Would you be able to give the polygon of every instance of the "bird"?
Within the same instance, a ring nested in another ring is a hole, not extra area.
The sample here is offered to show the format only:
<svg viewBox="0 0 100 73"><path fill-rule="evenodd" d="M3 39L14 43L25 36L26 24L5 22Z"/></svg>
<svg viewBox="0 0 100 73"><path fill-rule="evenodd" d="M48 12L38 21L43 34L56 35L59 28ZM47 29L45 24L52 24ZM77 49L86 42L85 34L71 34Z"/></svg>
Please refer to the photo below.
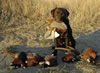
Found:
<svg viewBox="0 0 100 73"><path fill-rule="evenodd" d="M65 54L63 58L63 61L68 63L73 61L74 57L70 52L69 52L65 53Z"/></svg>
<svg viewBox="0 0 100 73"><path fill-rule="evenodd" d="M11 70L21 68L19 67L24 67L24 63L22 61L19 57L19 54L15 54L15 58L13 60L11 64L10 62L10 67L9 67Z"/></svg>
<svg viewBox="0 0 100 73"><path fill-rule="evenodd" d="M28 52L27 55L27 61L26 62L28 67L30 67L38 65L39 61L43 60L42 59L42 57L36 53Z"/></svg>
<svg viewBox="0 0 100 73"><path fill-rule="evenodd" d="M77 50L71 50L67 52L66 52L63 58L62 58L64 62L70 63L71 62L79 61L80 59L80 52Z"/></svg>
<svg viewBox="0 0 100 73"><path fill-rule="evenodd" d="M27 62L27 67L31 67L37 65L37 61L34 59L27 59L26 64Z"/></svg>
<svg viewBox="0 0 100 73"><path fill-rule="evenodd" d="M44 59L44 61L40 61L39 64L40 66L45 68L48 67L52 67L57 65L57 61L55 56L47 55L49 56L45 56Z"/></svg>
<svg viewBox="0 0 100 73"><path fill-rule="evenodd" d="M98 53L91 48L88 48L82 52L81 56L83 60L88 62L92 64L93 64L97 63L95 61L97 55L95 54Z"/></svg>

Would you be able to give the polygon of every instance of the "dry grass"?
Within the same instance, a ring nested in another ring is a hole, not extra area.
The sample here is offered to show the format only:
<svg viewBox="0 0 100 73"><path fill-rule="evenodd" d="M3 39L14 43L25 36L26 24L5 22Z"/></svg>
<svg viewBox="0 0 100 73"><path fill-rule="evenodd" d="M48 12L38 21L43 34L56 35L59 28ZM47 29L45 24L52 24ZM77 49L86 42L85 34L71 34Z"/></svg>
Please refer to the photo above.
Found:
<svg viewBox="0 0 100 73"><path fill-rule="evenodd" d="M0 22L1 20L0 25L8 25L9 22L9 25L13 25L17 22L21 20L24 20L21 22L28 22L33 21L35 22L41 20L39 21L43 21L47 20L47 19L50 15L51 8L52 9L56 7L63 7L69 10L70 14L69 19L70 19L70 23L72 27L74 30L83 32L91 30L93 31L93 26L99 26L100 22L100 7L99 9L100 5L100 0L73 0L75 1L71 0L47 0L49 1L45 0L29 0L31 1L27 0L0 0L2 2L0 2L1 4L0 9L1 13L0 14L1 15Z"/></svg>
<svg viewBox="0 0 100 73"><path fill-rule="evenodd" d="M36 39L37 39L36 41L37 43L37 40L43 39L43 36L46 31L47 21L48 18L51 17L50 11L54 8L57 7L63 7L69 10L70 14L69 18L70 20L70 24L73 30L73 34L75 38L76 37L82 34L85 34L93 32L99 29L100 29L100 0L73 0L47 0L27 0L0 0L0 32L1 30L0 35L1 33L3 37L5 37L6 42L8 42L14 44L26 44L30 46L34 43L36 43L32 41ZM45 46L43 45L48 44L51 45L49 43L42 41L41 41L42 43L35 45L38 46L38 45ZM11 45L10 43L9 45Z"/></svg>

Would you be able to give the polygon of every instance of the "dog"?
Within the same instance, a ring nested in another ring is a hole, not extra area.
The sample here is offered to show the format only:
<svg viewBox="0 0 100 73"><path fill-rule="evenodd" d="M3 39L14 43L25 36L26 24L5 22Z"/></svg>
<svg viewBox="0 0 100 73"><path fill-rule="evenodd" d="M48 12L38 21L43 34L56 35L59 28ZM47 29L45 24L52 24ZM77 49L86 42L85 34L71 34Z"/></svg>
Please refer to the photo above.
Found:
<svg viewBox="0 0 100 73"><path fill-rule="evenodd" d="M67 27L67 29L65 29L57 28L56 30L61 36L57 38L54 39L55 43L55 45L51 48L54 49L54 53L53 51L55 57L57 53L57 50L56 52L55 47L60 47L67 48L65 47L70 46L74 48L75 48L76 43L72 35L72 30L69 23L69 19L68 18L69 14L68 10L67 10L64 8L53 8L55 9L51 10L51 14L53 18L53 20L50 20L49 18L50 23L51 22L54 20L56 22L61 24L62 23L64 24L63 27ZM61 25L61 26L62 26L63 25Z"/></svg>
<svg viewBox="0 0 100 73"><path fill-rule="evenodd" d="M69 23L69 19L68 18L69 14L68 10L67 10L64 8L56 8L52 10L51 9L51 14L55 21L58 22L64 22L65 23L67 27L68 37L69 41L71 41L72 45L71 43L71 47L75 48L75 44L76 44L74 39L72 35L72 30ZM59 29L58 28L58 30L59 30Z"/></svg>

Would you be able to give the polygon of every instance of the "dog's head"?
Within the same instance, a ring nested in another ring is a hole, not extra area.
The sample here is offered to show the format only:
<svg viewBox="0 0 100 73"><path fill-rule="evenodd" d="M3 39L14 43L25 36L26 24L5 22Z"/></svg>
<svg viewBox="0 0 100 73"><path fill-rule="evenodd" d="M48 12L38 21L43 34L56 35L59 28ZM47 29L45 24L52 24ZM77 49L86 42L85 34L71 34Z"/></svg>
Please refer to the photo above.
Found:
<svg viewBox="0 0 100 73"><path fill-rule="evenodd" d="M51 14L55 20L60 21L62 21L62 19L67 18L69 16L69 12L64 8L56 8L52 10L51 9Z"/></svg>

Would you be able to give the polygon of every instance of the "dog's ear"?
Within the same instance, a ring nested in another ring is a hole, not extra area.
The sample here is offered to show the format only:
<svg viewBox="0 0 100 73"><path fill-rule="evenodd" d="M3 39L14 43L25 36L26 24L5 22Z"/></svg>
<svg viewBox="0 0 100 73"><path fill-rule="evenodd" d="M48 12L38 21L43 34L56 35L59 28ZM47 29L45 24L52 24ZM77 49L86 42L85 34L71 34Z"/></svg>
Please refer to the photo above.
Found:
<svg viewBox="0 0 100 73"><path fill-rule="evenodd" d="M69 13L67 9L63 8L63 11L66 17L70 16L69 15Z"/></svg>
<svg viewBox="0 0 100 73"><path fill-rule="evenodd" d="M54 18L54 13L57 8L57 7L51 10L51 14Z"/></svg>

